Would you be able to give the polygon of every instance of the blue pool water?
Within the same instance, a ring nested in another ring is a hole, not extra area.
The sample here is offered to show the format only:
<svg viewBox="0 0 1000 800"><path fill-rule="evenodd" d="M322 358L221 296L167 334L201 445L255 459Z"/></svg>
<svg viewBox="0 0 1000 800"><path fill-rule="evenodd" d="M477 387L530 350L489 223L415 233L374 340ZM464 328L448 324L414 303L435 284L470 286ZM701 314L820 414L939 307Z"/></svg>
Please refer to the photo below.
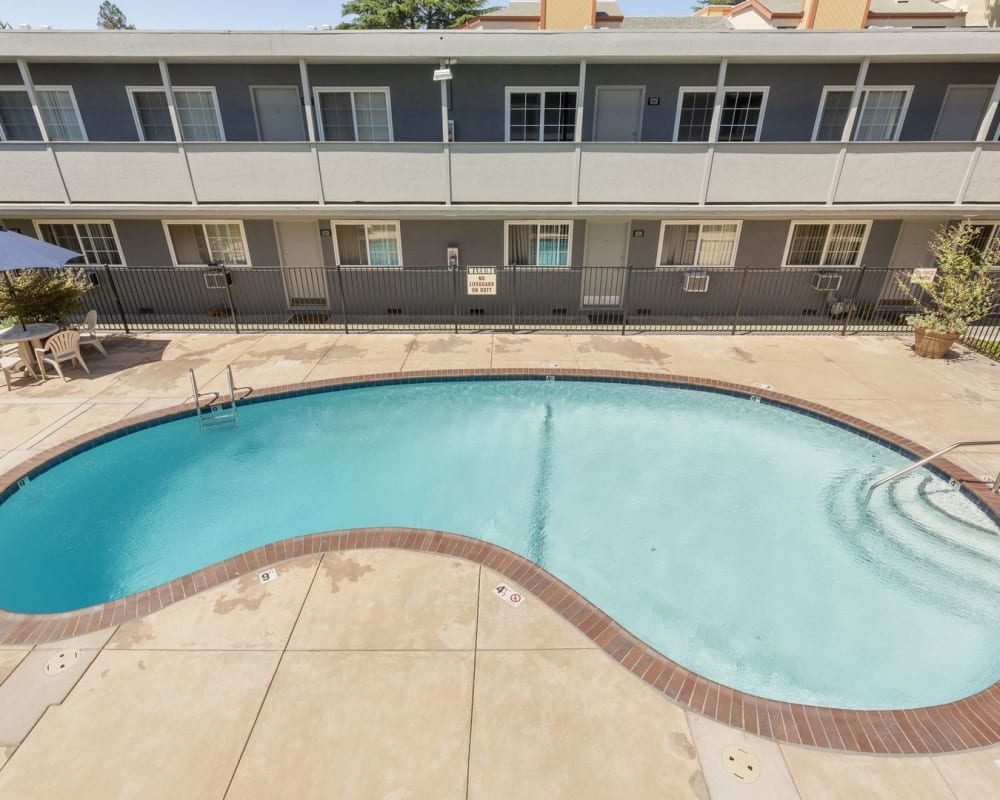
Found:
<svg viewBox="0 0 1000 800"><path fill-rule="evenodd" d="M85 451L39 476L0 505L0 608L27 613L70 610L134 593L270 541L317 531L364 526L411 526L451 531L484 539L523 554L562 579L646 642L688 668L726 685L775 699L852 708L899 708L948 702L974 693L1000 678L1000 545L993 522L946 484L922 470L876 494L869 508L862 501L869 482L908 463L902 456L855 434L786 409L710 392L637 385L560 381L474 381L379 386L303 396L242 407L240 429L201 432L192 417L156 426Z"/></svg>

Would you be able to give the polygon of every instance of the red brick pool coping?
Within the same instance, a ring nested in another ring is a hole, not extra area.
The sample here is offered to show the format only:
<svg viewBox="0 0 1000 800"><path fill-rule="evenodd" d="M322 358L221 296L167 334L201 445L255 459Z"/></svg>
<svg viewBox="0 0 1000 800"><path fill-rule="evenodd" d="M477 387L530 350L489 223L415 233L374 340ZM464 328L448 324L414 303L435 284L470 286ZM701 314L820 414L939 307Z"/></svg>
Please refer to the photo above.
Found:
<svg viewBox="0 0 1000 800"><path fill-rule="evenodd" d="M77 611L54 614L19 614L0 610L0 645L32 645L76 636L142 617L190 596L236 578L303 555L374 548L411 550L460 558L486 566L518 584L567 620L621 665L657 691L690 710L752 734L794 744L870 754L915 755L961 751L1000 743L1000 681L961 701L931 707L892 711L858 711L811 706L768 700L715 683L688 670L649 647L557 578L519 555L483 541L451 533L404 528L369 528L298 536L265 545L138 594ZM867 422L826 407L772 391L710 379L639 372L568 369L483 369L385 373L276 387L254 392L257 399L331 388L455 378L508 378L545 376L612 381L630 381L706 389L756 397L825 418L923 458L931 453L923 446ZM192 403L132 418L93 431L32 458L0 477L0 494L44 464L94 440L193 411ZM969 473L943 458L932 465L958 482L996 516L1000 518L1000 499Z"/></svg>

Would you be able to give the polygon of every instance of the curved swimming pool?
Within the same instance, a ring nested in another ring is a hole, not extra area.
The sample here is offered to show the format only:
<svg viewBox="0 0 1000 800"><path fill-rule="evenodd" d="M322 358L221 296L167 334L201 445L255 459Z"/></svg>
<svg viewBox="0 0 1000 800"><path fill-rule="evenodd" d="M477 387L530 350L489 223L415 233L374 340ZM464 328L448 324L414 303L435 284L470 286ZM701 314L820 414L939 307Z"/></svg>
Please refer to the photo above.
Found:
<svg viewBox="0 0 1000 800"><path fill-rule="evenodd" d="M558 380L412 382L312 394L244 406L239 429L201 432L191 417L157 425L88 449L40 474L0 505L0 609L33 613L64 611L135 593L267 542L322 530L380 526L405 526L454 531L519 552L563 580L647 643L701 676L752 694L793 702L848 708L889 709L944 703L971 695L1000 678L1000 545L993 520L944 482L923 470L863 503L864 488L874 479L906 465L909 459L874 441L789 409L716 392L635 384Z"/></svg>

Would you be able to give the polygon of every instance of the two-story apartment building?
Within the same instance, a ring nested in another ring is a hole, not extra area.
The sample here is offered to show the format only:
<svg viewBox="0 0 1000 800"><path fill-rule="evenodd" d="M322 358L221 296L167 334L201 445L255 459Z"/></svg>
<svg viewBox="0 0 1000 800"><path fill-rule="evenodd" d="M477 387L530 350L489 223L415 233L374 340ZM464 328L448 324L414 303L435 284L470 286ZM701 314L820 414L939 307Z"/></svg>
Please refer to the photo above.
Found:
<svg viewBox="0 0 1000 800"><path fill-rule="evenodd" d="M667 315L671 309L644 302L641 280L627 287L601 273L601 285L588 285L591 265L658 275L713 269L712 293L732 291L724 275L743 266L775 270L918 266L927 262L927 241L937 226L962 217L981 221L984 240L1000 234L1000 31L959 29L936 31L668 31L112 32L0 31L0 222L80 251L87 263L182 269L219 261L249 270L272 267L281 280L257 288L256 306L277 314L336 307L338 288L320 267L343 267L356 282L369 270L396 268L401 276L430 265L534 266L566 279L545 284L555 295L539 303L572 315L598 308ZM399 302L375 301L371 313L399 313Z"/></svg>

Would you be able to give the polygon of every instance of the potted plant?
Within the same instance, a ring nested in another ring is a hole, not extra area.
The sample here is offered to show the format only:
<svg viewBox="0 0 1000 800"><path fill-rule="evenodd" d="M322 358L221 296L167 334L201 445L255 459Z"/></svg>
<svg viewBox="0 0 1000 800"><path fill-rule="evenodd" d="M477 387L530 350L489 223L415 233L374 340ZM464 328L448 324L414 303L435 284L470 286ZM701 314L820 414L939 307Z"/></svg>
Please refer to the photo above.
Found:
<svg viewBox="0 0 1000 800"><path fill-rule="evenodd" d="M970 325L985 317L995 308L998 287L990 271L991 265L1000 265L1000 238L995 238L985 250L979 248L977 240L981 235L981 229L967 220L956 226L941 228L933 238L928 248L934 256L935 268L909 275L909 281L899 280L900 287L917 305L918 313L906 316L906 322L913 327L915 337L914 350L920 357L943 358L954 343L966 333ZM919 292L914 293L913 286L919 287Z"/></svg>

